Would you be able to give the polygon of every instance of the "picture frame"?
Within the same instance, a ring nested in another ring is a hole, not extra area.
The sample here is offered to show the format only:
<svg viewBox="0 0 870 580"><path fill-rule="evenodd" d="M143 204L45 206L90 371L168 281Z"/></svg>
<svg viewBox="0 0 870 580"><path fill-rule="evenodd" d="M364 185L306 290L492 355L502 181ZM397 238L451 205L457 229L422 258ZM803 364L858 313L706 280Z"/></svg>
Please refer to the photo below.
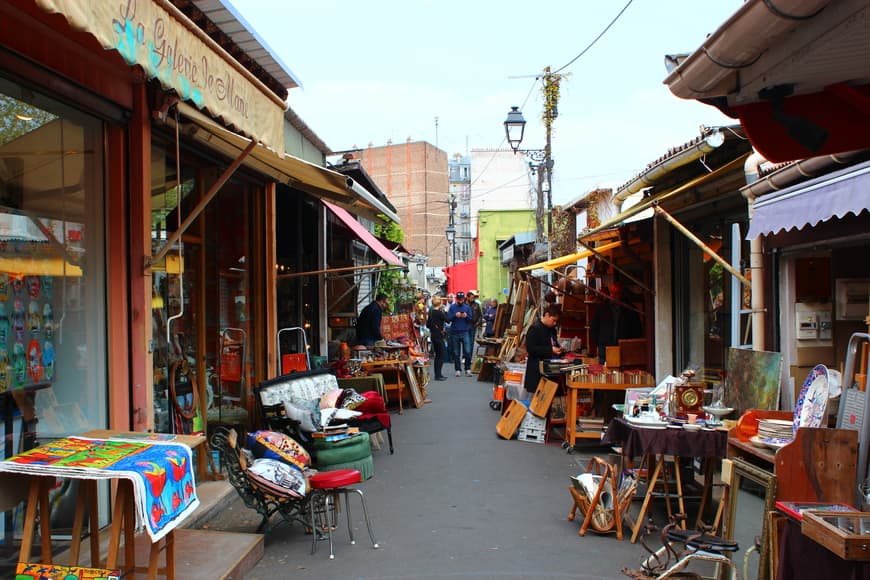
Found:
<svg viewBox="0 0 870 580"><path fill-rule="evenodd" d="M870 314L870 278L837 278L835 282L835 302L836 320L862 320Z"/></svg>
<svg viewBox="0 0 870 580"><path fill-rule="evenodd" d="M409 389L416 408L422 408L424 399L412 365L405 365L406 371L406 375Z"/></svg>

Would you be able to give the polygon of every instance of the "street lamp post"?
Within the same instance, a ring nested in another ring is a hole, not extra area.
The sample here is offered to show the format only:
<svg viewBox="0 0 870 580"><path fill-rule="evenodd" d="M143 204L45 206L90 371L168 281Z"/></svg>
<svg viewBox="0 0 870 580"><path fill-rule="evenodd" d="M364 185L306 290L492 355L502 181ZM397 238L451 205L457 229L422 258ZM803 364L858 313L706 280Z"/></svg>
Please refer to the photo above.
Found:
<svg viewBox="0 0 870 580"><path fill-rule="evenodd" d="M552 256L553 229L552 216L552 176L553 160L551 156L551 124L546 124L546 143L544 149L528 149L524 150L519 148L523 138L526 121L518 107L512 106L504 123L507 141L514 153L521 153L530 160L529 165L533 173L537 175L537 206L538 240L543 241L543 219L544 206L543 199L544 179L547 184L547 243L548 261Z"/></svg>
<svg viewBox="0 0 870 580"><path fill-rule="evenodd" d="M450 222L448 226L445 231L446 238L451 249L451 266L455 265L456 261L455 241L456 237L456 229L453 222L453 215L451 212L450 218Z"/></svg>

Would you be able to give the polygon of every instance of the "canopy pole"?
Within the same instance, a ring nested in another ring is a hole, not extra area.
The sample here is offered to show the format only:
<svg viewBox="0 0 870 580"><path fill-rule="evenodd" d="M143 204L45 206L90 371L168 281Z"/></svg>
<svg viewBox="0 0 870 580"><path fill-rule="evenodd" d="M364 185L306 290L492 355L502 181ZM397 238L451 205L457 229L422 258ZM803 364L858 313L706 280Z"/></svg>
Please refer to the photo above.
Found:
<svg viewBox="0 0 870 580"><path fill-rule="evenodd" d="M146 256L146 269L150 267L165 257L172 245L176 243L187 230L193 222L208 205L257 145L257 141L251 140L248 145L228 167L199 202L184 221L169 237L157 253L152 256ZM182 199L180 182L177 187L179 192L178 197L178 204L180 208Z"/></svg>
<svg viewBox="0 0 870 580"><path fill-rule="evenodd" d="M605 262L648 293L654 296L655 292L629 273L615 264L614 262L610 260L597 250L586 243L582 239L578 239L578 243L585 247L590 251L598 258Z"/></svg>
<svg viewBox="0 0 870 580"><path fill-rule="evenodd" d="M663 217L690 240L694 243L713 259L721 265L744 285L751 286L751 282L730 264L689 230L663 209L655 203L654 208L655 213Z"/></svg>

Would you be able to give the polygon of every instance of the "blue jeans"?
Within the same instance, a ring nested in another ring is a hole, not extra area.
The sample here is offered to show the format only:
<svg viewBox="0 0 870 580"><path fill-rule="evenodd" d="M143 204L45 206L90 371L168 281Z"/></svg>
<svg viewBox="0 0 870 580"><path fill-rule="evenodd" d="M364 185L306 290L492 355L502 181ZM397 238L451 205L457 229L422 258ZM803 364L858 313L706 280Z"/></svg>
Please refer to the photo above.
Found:
<svg viewBox="0 0 870 580"><path fill-rule="evenodd" d="M459 333L451 333L450 337L452 356L455 370L459 371L463 370L462 356L464 351L465 360L464 365L464 370L469 371L472 365L473 331L467 331Z"/></svg>

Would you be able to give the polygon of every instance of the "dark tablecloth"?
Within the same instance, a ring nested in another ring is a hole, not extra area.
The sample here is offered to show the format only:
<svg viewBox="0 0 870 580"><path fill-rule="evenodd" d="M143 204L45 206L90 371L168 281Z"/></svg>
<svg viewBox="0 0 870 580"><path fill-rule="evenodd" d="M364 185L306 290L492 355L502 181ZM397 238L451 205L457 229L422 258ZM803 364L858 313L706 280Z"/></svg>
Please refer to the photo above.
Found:
<svg viewBox="0 0 870 580"><path fill-rule="evenodd" d="M870 580L870 564L861 562L843 560L823 546L801 533L800 524L788 518L780 532L779 543L779 563L777 571L777 580L817 580L825 578L844 580Z"/></svg>
<svg viewBox="0 0 870 580"><path fill-rule="evenodd" d="M610 422L601 442L607 444L622 444L624 457L636 457L648 454L665 454L683 457L722 457L726 456L727 432L715 430L688 431L683 429L657 429L634 427L623 418L615 418Z"/></svg>

